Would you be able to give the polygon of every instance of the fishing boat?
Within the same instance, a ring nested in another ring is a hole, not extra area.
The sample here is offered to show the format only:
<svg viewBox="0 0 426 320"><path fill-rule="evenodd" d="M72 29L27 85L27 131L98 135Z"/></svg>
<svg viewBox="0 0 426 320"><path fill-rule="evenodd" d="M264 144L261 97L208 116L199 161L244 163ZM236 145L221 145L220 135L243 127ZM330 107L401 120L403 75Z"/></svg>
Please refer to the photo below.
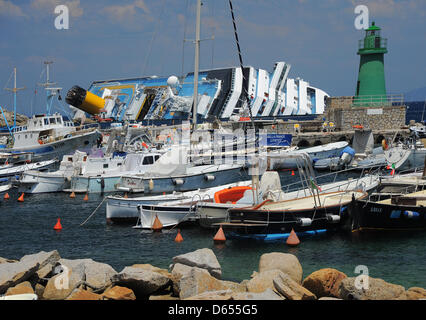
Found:
<svg viewBox="0 0 426 320"><path fill-rule="evenodd" d="M46 66L46 82L40 85L44 86L47 93L47 105L45 114L34 115L28 120L26 125L20 126L14 125L10 130L11 137L7 146L1 151L8 153L32 153L32 161L39 161L50 160L54 158L61 159L64 155L72 153L76 150L91 148L101 138L101 134L96 128L87 126L77 126L71 121L67 120L59 113L52 113L53 102L54 98L59 99L59 93L62 88L52 87L56 83L50 82L49 75L49 66L52 62L45 62ZM16 105L14 113L16 114Z"/></svg>
<svg viewBox="0 0 426 320"><path fill-rule="evenodd" d="M238 197L242 194L235 194L230 191L223 190L224 193L235 197L230 201L221 201L221 197L215 197L215 202L207 202L201 201L197 203L197 213L201 227L210 228L216 228L218 223L225 222L228 217L228 209L240 208L255 203L253 192L245 191L244 196ZM274 171L268 171L263 174L260 182L258 199L278 201L292 200L308 196L312 194L311 188L295 187L296 183L287 185L282 188L278 173ZM323 184L319 185L319 193L327 193L340 191L357 190L361 190L368 193L374 190L380 185L380 174L368 174L366 175L360 175L357 179L352 178Z"/></svg>
<svg viewBox="0 0 426 320"><path fill-rule="evenodd" d="M288 149L273 151L268 152L268 157L269 169L271 170L292 169L297 168L296 158L287 157L290 155L296 155L302 153L307 153L311 160L312 164L313 164L322 159L332 158L339 157L342 151L348 146L348 142L344 141L338 141L340 142L330 143L325 145L317 146L309 148L294 150Z"/></svg>
<svg viewBox="0 0 426 320"><path fill-rule="evenodd" d="M237 190L249 188L251 181L248 180L212 188L202 189L192 192L183 193L179 195L174 194L169 196L168 201L163 201L156 203L149 203L145 200L149 199L151 200L155 197L142 197L137 199L127 200L128 203L133 202L133 207L135 204L139 214L139 220L134 228L151 229L156 216L160 221L164 227L170 227L184 222L197 221L199 217L196 212L196 204L201 201L206 201L213 202L215 194L225 189ZM171 197L181 196L181 199L170 201Z"/></svg>
<svg viewBox="0 0 426 320"><path fill-rule="evenodd" d="M324 193L292 200L278 201L273 201L268 199L257 205L243 208L235 208L229 210L229 218L228 222L220 223L225 231L231 231L235 235L253 235L255 236L272 234L277 235L290 233L292 229L296 232L300 232L324 230L338 230L343 222L345 222L347 205L352 202L352 196L356 199L362 199L367 197L368 193L360 191L338 191L336 192Z"/></svg>
<svg viewBox="0 0 426 320"><path fill-rule="evenodd" d="M15 153L20 152L33 153L32 160L37 161L49 160L55 158L61 159L64 155L69 154L79 149L82 150L90 148L101 138L101 133L95 128L76 127L73 122L64 120L63 116L58 113L51 115L35 115L29 119L27 125L13 128L13 142L10 148L3 149L4 152Z"/></svg>
<svg viewBox="0 0 426 320"><path fill-rule="evenodd" d="M356 232L388 230L392 231L415 230L424 230L426 227L426 189L418 192L394 196L384 200L374 201L363 199L353 199L348 206L348 218L345 224L345 230Z"/></svg>

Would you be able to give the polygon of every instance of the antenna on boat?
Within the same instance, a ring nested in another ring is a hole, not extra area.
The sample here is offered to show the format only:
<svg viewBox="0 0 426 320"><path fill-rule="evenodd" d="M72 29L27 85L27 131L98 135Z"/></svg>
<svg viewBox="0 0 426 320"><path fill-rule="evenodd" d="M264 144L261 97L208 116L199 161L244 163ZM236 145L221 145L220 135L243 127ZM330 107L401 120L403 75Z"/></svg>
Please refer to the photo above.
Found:
<svg viewBox="0 0 426 320"><path fill-rule="evenodd" d="M195 49L194 72L194 85L193 108L193 126L194 130L196 129L197 121L197 114L198 92L198 85L199 63L200 40L200 29L201 7L201 0L197 0L196 20L195 41Z"/></svg>
<svg viewBox="0 0 426 320"><path fill-rule="evenodd" d="M59 94L60 90L63 88L55 87L52 86L56 85L56 82L50 82L50 65L53 64L53 61L43 61L46 66L46 82L44 83L39 83L40 86L45 87L46 93L46 111L47 115L50 115L52 107L53 97Z"/></svg>
<svg viewBox="0 0 426 320"><path fill-rule="evenodd" d="M25 89L25 87L19 88L17 88L17 69L15 66L13 71L14 75L14 87L12 88L6 88L4 89L13 92L14 96L14 123L13 128L17 127L16 126L16 112L17 96L17 92Z"/></svg>

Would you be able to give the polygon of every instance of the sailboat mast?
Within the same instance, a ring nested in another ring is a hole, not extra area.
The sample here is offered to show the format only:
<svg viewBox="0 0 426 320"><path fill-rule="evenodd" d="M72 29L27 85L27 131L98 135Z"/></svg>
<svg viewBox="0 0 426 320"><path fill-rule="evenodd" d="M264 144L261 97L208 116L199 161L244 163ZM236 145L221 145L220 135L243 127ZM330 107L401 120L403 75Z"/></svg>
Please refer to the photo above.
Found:
<svg viewBox="0 0 426 320"><path fill-rule="evenodd" d="M25 89L25 87L21 88L17 88L17 69L15 66L13 71L14 75L14 87L12 88L6 88L6 90L13 92L14 96L14 124L13 128L17 127L16 126L16 116L17 98L17 93L20 89L21 90Z"/></svg>
<svg viewBox="0 0 426 320"><path fill-rule="evenodd" d="M14 86L13 90L14 94L14 128L16 128L16 113L17 95L17 77L16 66L14 69Z"/></svg>
<svg viewBox="0 0 426 320"><path fill-rule="evenodd" d="M193 110L192 114L193 118L193 126L195 130L195 128L197 124L197 116L198 94L198 84L199 66L199 62L200 40L200 28L201 6L201 0L197 0L196 24L195 37L195 50L194 73L194 89L193 106Z"/></svg>

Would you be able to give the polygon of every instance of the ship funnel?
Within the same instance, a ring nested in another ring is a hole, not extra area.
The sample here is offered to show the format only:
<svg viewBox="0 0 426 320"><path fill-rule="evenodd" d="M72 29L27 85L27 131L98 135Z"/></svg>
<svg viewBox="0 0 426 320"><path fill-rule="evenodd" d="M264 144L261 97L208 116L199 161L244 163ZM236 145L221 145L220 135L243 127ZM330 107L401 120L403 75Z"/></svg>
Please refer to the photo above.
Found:
<svg viewBox="0 0 426 320"><path fill-rule="evenodd" d="M98 96L78 86L73 86L68 92L65 101L74 107L79 109L92 115L99 114L105 105L105 100Z"/></svg>

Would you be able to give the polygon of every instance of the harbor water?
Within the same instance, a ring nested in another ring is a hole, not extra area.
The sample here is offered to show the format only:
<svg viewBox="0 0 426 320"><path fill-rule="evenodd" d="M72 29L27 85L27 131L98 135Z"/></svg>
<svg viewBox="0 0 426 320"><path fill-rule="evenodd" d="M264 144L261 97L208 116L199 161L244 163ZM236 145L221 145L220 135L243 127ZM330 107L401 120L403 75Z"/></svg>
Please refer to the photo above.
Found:
<svg viewBox="0 0 426 320"><path fill-rule="evenodd" d="M105 201L87 223L80 226L93 212L103 199L104 195L90 193L88 202L83 200L84 194L77 194L75 198L70 198L68 193L25 195L24 202L17 202L19 195L15 189L10 192L10 200L0 200L0 257L18 259L25 255L42 251L58 250L61 257L71 259L88 258L109 264L119 273L125 266L146 263L162 268L168 268L174 256L203 248L211 248L215 253L222 267L223 278L227 280L240 281L248 279L253 272L258 270L259 259L262 254L272 252L292 253L298 257L303 267L304 277L321 268L335 268L345 273L350 277L360 275L354 272L356 267L362 265L367 267L370 276L403 286L407 289L411 287L426 287L426 233L422 232L377 234L369 235L337 234L323 234L301 239L301 244L296 247L288 247L283 241L270 243L236 240L228 240L221 248L213 243L214 230L204 230L196 226L190 226L180 229L184 240L181 244L174 241L178 228L157 233L135 229L130 225L107 225L105 219ZM63 228L60 232L52 229L59 217ZM287 172L285 179L293 178Z"/></svg>

